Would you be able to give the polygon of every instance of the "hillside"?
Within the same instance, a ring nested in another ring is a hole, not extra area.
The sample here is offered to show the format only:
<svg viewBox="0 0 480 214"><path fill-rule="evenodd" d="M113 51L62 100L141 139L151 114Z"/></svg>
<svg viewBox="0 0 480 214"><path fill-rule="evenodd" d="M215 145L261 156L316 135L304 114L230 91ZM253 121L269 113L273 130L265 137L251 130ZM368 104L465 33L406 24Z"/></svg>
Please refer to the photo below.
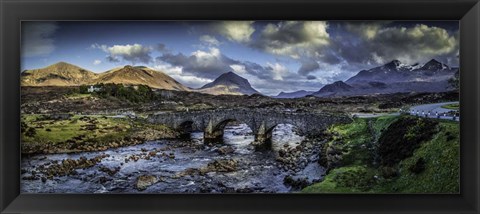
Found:
<svg viewBox="0 0 480 214"><path fill-rule="evenodd" d="M147 85L152 88L160 89L184 91L190 91L190 89L164 73L144 66L128 66L112 69L98 74L68 63L60 62L44 68L23 71L21 75L21 86L72 86L87 85L103 83L112 83L130 85Z"/></svg>
<svg viewBox="0 0 480 214"><path fill-rule="evenodd" d="M97 79L99 75L87 70L71 64L63 62L61 62L39 69L27 70L21 73L21 85L24 86L76 86L84 84L87 82Z"/></svg>
<svg viewBox="0 0 480 214"><path fill-rule="evenodd" d="M452 68L447 65L433 59L423 65L417 63L412 65L406 65L397 60L394 60L384 65L361 71L344 82L339 81L325 86L313 95L320 97L345 96L370 95L379 94L405 93L416 92L445 92L453 89L449 82L450 79L454 77L455 73L458 72L458 68Z"/></svg>
<svg viewBox="0 0 480 214"><path fill-rule="evenodd" d="M176 80L162 72L151 69L147 67L141 66L137 66L135 67L126 65L125 67L111 70L102 74L101 74L99 78L90 83L111 83L131 85L147 85L152 88L171 90L185 91L189 91L190 89L178 82Z"/></svg>
<svg viewBox="0 0 480 214"><path fill-rule="evenodd" d="M221 75L216 79L212 82L205 85L199 89L197 89L198 92L210 94L215 95L226 95L224 94L233 95L244 95L261 94L253 88L250 84L248 80L232 72L228 72Z"/></svg>

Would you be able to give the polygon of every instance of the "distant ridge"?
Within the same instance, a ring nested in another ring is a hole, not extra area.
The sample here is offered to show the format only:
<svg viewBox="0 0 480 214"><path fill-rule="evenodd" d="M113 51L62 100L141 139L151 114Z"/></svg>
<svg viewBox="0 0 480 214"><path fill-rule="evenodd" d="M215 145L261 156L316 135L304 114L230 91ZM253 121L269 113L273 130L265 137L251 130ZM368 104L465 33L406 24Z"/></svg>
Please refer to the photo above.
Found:
<svg viewBox="0 0 480 214"><path fill-rule="evenodd" d="M381 66L376 67L366 70L362 70L355 75L344 82L340 81L326 85L312 95L320 97L345 96L383 94L417 92L443 92L453 89L448 82L458 70L436 60L432 59L423 65L417 63L412 65L406 65L398 60L394 60Z"/></svg>
<svg viewBox="0 0 480 214"><path fill-rule="evenodd" d="M288 92L281 92L277 95L272 97L277 98L299 98L307 96L312 94L315 91L311 91L299 90L300 91Z"/></svg>

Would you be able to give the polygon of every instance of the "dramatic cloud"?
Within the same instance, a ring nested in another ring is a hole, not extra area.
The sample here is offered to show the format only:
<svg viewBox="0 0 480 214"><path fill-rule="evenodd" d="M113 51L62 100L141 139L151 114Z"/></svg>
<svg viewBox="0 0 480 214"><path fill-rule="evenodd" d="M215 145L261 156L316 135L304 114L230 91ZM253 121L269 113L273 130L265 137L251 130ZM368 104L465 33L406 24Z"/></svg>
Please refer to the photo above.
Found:
<svg viewBox="0 0 480 214"><path fill-rule="evenodd" d="M251 35L254 33L255 29L253 26L254 21L224 21L218 23L214 25L214 30L231 41L233 41L243 43L249 42L250 40Z"/></svg>
<svg viewBox="0 0 480 214"><path fill-rule="evenodd" d="M394 27L382 29L378 33L373 39L373 44L376 44L378 48L376 52L371 51L383 58L390 58L383 61L384 62L395 58L408 63L416 63L418 60L425 61L436 56L451 53L455 53L457 49L458 43L455 37L451 35L444 29L436 27L431 27L422 24L411 28L407 28L403 27L399 28Z"/></svg>
<svg viewBox="0 0 480 214"><path fill-rule="evenodd" d="M307 75L311 72L316 70L320 68L319 64L314 60L306 60L302 62L301 66L298 71L299 74L303 75Z"/></svg>
<svg viewBox="0 0 480 214"><path fill-rule="evenodd" d="M309 78L300 76L296 73L291 71L284 65L278 62L268 62L263 65L248 61L242 61L234 60L222 54L218 48L209 48L208 51L202 50L193 51L189 56L182 54L164 54L156 59L157 64L156 68L168 74L182 83L194 88L200 87L212 81L222 74L227 72L232 71L248 79L254 88L261 89L263 93L270 95L277 94L286 88L290 89L300 88L306 84L311 88L318 90L320 80L310 77ZM299 81L304 83L298 85Z"/></svg>
<svg viewBox="0 0 480 214"><path fill-rule="evenodd" d="M26 57L45 56L51 53L55 49L54 40L54 35L58 28L57 24L53 22L22 22L22 55Z"/></svg>
<svg viewBox="0 0 480 214"><path fill-rule="evenodd" d="M288 56L295 59L298 59L305 56L313 56L318 55L321 47L327 46L330 42L329 37L330 37L327 31L327 22L321 21L288 21L284 22L280 22L276 24L267 24L260 34L260 38L251 46L265 51L266 52L274 54Z"/></svg>
<svg viewBox="0 0 480 214"><path fill-rule="evenodd" d="M369 40L375 38L375 37L381 28L390 22L380 21L370 21L368 22L348 22L344 24L345 28L349 31L361 36L365 39Z"/></svg>
<svg viewBox="0 0 480 214"><path fill-rule="evenodd" d="M343 59L351 64L376 65L383 64L392 60L397 59L407 64L412 64L418 62L422 63L434 58L452 64L458 64L458 60L455 59L455 54L458 50L459 43L457 33L450 33L445 29L439 27L429 26L423 24L419 24L409 27L403 27L395 26L385 27L378 23L364 23L354 24L350 23L345 25L346 31L352 34L345 34L340 38L335 41L336 50Z"/></svg>
<svg viewBox="0 0 480 214"><path fill-rule="evenodd" d="M285 66L278 63L267 63L267 65L266 70L270 72L273 80L284 80L284 77L288 75L289 71L288 70Z"/></svg>
<svg viewBox="0 0 480 214"><path fill-rule="evenodd" d="M458 22L451 21L222 21L181 22L161 22L142 25L131 22L120 23L126 27L121 28L108 24L96 25L80 25L64 22L22 22L22 62L24 67L35 68L54 63L69 56L77 57L75 62L91 70L107 70L115 66L130 64L146 65L161 70L189 87L200 87L224 73L232 71L249 80L254 88L265 94L273 94L283 91L306 90L318 91L322 85L341 80L346 80L360 71L382 65L396 58L405 64L424 63L433 58L452 66L459 66L459 39ZM98 42L103 38L108 38L112 43ZM136 32L126 32L122 29L132 29L132 25ZM84 44L93 44L90 49L85 49ZM88 35L89 32L95 32L95 36Z"/></svg>
<svg viewBox="0 0 480 214"><path fill-rule="evenodd" d="M214 80L212 79L202 78L191 74L187 74L183 72L183 68L178 66L173 66L167 63L164 63L160 61L157 61L156 65L154 67L155 69L163 72L170 76L181 83L190 87L194 88L198 88L212 81Z"/></svg>
<svg viewBox="0 0 480 214"><path fill-rule="evenodd" d="M153 47L146 47L142 45L138 44L116 45L112 46L93 44L92 47L100 49L105 52L109 54L106 59L111 62L117 62L124 61L129 62L133 64L140 63L148 64L152 61L152 57L150 55L152 51Z"/></svg>
<svg viewBox="0 0 480 214"><path fill-rule="evenodd" d="M200 41L204 44L208 46L219 46L220 44L220 43L215 37L208 35L204 35L200 37Z"/></svg>
<svg viewBox="0 0 480 214"><path fill-rule="evenodd" d="M161 56L156 58L156 62L163 62L171 64L173 66L177 66L182 67L183 72L187 74L194 75L200 77L209 79L213 79L217 77L222 74L232 70L233 69L229 66L233 64L239 64L234 60L229 58L220 53L220 50L217 48L211 48L207 51L198 50L191 53L190 57L181 53L177 54L164 54Z"/></svg>
<svg viewBox="0 0 480 214"><path fill-rule="evenodd" d="M241 64L234 64L230 65L230 67L234 72L239 74L243 74L247 73L247 71L245 65Z"/></svg>

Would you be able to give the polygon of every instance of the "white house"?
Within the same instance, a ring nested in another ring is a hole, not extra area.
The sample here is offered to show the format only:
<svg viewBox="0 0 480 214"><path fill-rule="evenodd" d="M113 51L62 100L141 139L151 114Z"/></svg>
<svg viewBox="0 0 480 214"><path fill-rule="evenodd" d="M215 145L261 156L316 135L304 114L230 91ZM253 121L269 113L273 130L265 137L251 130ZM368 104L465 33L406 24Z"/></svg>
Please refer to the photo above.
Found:
<svg viewBox="0 0 480 214"><path fill-rule="evenodd" d="M91 85L88 89L89 94L90 93L99 91L101 88L97 87L95 87Z"/></svg>

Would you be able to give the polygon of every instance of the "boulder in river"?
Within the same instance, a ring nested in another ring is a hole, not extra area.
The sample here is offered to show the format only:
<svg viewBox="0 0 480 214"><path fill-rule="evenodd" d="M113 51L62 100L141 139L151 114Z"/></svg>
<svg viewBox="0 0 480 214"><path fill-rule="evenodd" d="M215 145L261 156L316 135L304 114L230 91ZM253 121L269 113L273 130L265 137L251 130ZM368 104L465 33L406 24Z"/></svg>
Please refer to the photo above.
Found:
<svg viewBox="0 0 480 214"><path fill-rule="evenodd" d="M150 186L158 182L158 178L156 176L150 175L142 175L137 178L137 181L136 186L137 190L142 191L149 187Z"/></svg>
<svg viewBox="0 0 480 214"><path fill-rule="evenodd" d="M224 155L229 154L234 152L234 151L233 147L229 146L224 146L218 149L217 150L217 151L219 154Z"/></svg>
<svg viewBox="0 0 480 214"><path fill-rule="evenodd" d="M210 172L232 172L237 170L237 167L238 163L236 160L232 159L226 159L222 160L216 160L212 162L208 163L208 165L207 166L200 169L200 172L203 174Z"/></svg>

